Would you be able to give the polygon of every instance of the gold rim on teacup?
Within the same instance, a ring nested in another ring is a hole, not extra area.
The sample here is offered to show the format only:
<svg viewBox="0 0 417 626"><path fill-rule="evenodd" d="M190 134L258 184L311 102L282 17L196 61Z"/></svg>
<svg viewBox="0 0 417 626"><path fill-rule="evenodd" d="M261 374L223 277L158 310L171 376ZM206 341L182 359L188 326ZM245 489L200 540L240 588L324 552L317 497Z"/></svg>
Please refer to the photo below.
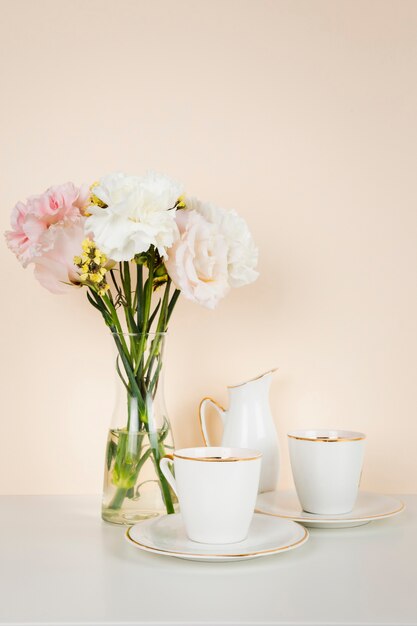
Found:
<svg viewBox="0 0 417 626"><path fill-rule="evenodd" d="M367 437L364 433L338 429L308 429L304 430L290 431L287 436L293 439L305 441L330 443L341 442L347 442L363 440Z"/></svg>
<svg viewBox="0 0 417 626"><path fill-rule="evenodd" d="M229 456L218 453L206 454L203 456L190 456L192 450L197 448L187 448L176 451L172 454L165 455L165 458L169 458L173 461L177 458L183 460L188 460L202 462L213 462L217 463L232 462L239 462L257 460L262 457L262 453L255 450L240 448L214 447L204 447L205 452L212 450L224 451L226 449L234 450L236 452L241 452L240 457L235 454Z"/></svg>

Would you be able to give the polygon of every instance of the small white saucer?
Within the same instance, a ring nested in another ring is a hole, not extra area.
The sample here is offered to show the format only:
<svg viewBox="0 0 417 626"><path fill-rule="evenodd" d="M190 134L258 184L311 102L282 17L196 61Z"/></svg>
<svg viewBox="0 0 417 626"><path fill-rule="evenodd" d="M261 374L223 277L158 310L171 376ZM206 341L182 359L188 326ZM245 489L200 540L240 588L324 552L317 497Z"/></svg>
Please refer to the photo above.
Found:
<svg viewBox="0 0 417 626"><path fill-rule="evenodd" d="M315 528L345 528L363 525L376 520L391 517L400 513L405 507L401 501L389 496L366 492L360 492L354 508L351 512L340 515L320 515L304 512L301 507L295 491L274 491L260 494L257 499L256 510L262 513L292 520L301 523L305 526Z"/></svg>
<svg viewBox="0 0 417 626"><path fill-rule="evenodd" d="M240 543L218 545L198 543L192 541L187 537L180 514L172 514L141 522L129 528L126 533L126 537L129 542L140 549L150 552L190 560L217 562L246 560L270 555L300 547L308 538L308 531L301 526L291 521L259 514L255 514L247 538Z"/></svg>

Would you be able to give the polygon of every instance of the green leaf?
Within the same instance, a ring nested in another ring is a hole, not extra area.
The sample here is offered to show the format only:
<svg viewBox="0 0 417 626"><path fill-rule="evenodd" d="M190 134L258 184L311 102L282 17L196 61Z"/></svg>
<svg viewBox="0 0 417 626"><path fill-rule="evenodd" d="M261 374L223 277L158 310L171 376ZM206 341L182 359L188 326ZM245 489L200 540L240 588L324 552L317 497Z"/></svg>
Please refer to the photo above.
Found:
<svg viewBox="0 0 417 626"><path fill-rule="evenodd" d="M123 375L120 369L119 362L119 355L116 359L116 368L117 372L125 387L128 392L130 392L128 384L127 384Z"/></svg>
<svg viewBox="0 0 417 626"><path fill-rule="evenodd" d="M116 443L112 440L111 440L108 445L107 450L107 457L106 461L107 465L107 470L110 470L111 465L112 461L116 454L117 448L117 447Z"/></svg>
<svg viewBox="0 0 417 626"><path fill-rule="evenodd" d="M102 312L102 308L98 306L96 302L93 299L87 291L87 297L90 303L94 307L101 312Z"/></svg>
<svg viewBox="0 0 417 626"><path fill-rule="evenodd" d="M131 365L128 358L124 352L120 339L117 334L114 334L114 339L123 363L124 368L129 380L131 388L132 394L137 398L139 410L142 415L146 414L144 402L141 393L134 375L132 369Z"/></svg>
<svg viewBox="0 0 417 626"><path fill-rule="evenodd" d="M153 312L149 318L147 329L147 332L150 332L151 327L154 320L156 316L161 305L161 300L159 300L158 303Z"/></svg>
<svg viewBox="0 0 417 626"><path fill-rule="evenodd" d="M132 310L128 305L125 310L128 324L130 332L136 333L140 333L132 313Z"/></svg>
<svg viewBox="0 0 417 626"><path fill-rule="evenodd" d="M102 300L99 298L92 288L89 288L89 291L87 293L87 297L89 301L96 309L100 311L102 315L107 326L111 327L112 321L111 316L110 316L106 307Z"/></svg>

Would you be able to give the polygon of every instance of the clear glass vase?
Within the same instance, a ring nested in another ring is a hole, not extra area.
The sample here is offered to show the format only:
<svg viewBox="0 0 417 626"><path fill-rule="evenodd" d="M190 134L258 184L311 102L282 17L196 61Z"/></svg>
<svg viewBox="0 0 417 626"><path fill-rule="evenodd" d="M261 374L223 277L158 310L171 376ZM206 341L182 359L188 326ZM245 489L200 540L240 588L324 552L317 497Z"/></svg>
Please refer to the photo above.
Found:
<svg viewBox="0 0 417 626"><path fill-rule="evenodd" d="M165 405L163 383L163 361L165 338L165 333L131 334L114 333L113 338L116 345L116 372L117 390L111 428L109 432L106 451L102 511L102 518L109 522L126 525L165 513L175 513L176 498L159 468L159 461L164 455L172 452L174 448L172 433Z"/></svg>

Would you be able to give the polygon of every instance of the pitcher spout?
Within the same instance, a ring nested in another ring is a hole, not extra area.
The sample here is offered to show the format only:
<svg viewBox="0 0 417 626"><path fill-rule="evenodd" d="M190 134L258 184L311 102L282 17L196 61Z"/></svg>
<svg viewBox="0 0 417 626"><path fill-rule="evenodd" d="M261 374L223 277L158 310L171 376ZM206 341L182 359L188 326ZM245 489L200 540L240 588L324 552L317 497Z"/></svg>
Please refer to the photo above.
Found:
<svg viewBox="0 0 417 626"><path fill-rule="evenodd" d="M267 380L271 378L273 373L277 371L279 369L277 368L273 368L259 375L244 382L234 385L228 385L227 389L231 390L236 389L243 387L252 383L255 383L262 380L262 379Z"/></svg>

